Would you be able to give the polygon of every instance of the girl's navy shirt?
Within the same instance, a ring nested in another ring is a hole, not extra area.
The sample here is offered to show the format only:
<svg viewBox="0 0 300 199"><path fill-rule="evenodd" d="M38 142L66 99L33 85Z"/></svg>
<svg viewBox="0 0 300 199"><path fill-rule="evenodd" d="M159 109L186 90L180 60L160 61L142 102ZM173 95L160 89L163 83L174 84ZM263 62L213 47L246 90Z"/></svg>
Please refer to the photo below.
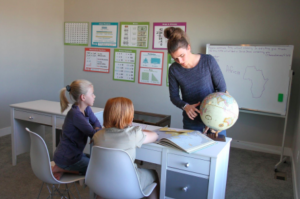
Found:
<svg viewBox="0 0 300 199"><path fill-rule="evenodd" d="M68 166L73 164L79 161L83 155L83 151L87 142L88 137L92 138L96 131L100 130L102 127L99 121L89 106L85 110L85 115L82 113L77 105L73 104L71 108L67 114L62 128L62 135L59 144L56 149L54 155L54 161L55 163ZM94 129L97 127L101 128L97 130Z"/></svg>

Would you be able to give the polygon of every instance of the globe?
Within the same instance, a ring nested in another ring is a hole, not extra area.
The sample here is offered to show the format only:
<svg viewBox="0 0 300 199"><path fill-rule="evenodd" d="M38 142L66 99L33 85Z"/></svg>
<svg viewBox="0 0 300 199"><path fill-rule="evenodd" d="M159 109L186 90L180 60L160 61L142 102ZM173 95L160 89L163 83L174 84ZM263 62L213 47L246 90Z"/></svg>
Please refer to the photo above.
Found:
<svg viewBox="0 0 300 199"><path fill-rule="evenodd" d="M208 127L214 130L219 131L225 130L233 126L237 120L239 115L239 108L237 103L235 99L230 95L227 93L218 92L210 94L208 96L204 98L204 99L200 105L200 116L204 124Z"/></svg>

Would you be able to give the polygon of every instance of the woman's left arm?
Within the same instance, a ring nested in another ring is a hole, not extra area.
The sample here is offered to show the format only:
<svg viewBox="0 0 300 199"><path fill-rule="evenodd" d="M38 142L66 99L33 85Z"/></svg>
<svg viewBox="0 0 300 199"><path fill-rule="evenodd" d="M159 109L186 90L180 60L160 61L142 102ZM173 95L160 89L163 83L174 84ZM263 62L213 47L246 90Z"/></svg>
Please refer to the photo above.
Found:
<svg viewBox="0 0 300 199"><path fill-rule="evenodd" d="M209 63L209 67L211 72L212 82L213 82L214 90L220 92L226 92L227 88L226 87L226 83L224 77L220 68L217 62L214 57L210 55Z"/></svg>

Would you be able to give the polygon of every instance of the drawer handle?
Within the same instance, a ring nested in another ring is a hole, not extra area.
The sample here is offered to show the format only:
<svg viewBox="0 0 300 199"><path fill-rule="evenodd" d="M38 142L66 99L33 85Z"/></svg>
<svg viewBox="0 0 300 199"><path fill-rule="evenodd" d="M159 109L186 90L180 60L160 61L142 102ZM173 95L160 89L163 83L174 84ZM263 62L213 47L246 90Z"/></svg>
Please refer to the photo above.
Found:
<svg viewBox="0 0 300 199"><path fill-rule="evenodd" d="M186 163L185 166L186 167L188 168L190 165L189 163Z"/></svg>
<svg viewBox="0 0 300 199"><path fill-rule="evenodd" d="M182 188L182 191L187 192L188 188L187 186L186 186Z"/></svg>
<svg viewBox="0 0 300 199"><path fill-rule="evenodd" d="M29 120L33 120L35 118L33 116L29 116Z"/></svg>

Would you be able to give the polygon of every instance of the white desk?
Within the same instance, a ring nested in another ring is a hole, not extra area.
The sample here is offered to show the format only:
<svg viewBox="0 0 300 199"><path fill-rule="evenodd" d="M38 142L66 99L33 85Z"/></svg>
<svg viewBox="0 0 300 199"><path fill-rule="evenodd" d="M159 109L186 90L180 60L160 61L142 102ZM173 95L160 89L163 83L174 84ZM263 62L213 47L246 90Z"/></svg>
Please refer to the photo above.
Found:
<svg viewBox="0 0 300 199"><path fill-rule="evenodd" d="M232 139L227 137L225 142L218 142L213 145L197 151L191 154L186 153L179 150L152 143L150 144L142 145L142 147L137 149L136 159L161 165L161 179L160 199L165 198L169 199L173 198L180 199L200 199L204 198L211 199L224 199L225 197L229 156L230 144ZM162 127L158 127L147 125L146 130L154 130Z"/></svg>
<svg viewBox="0 0 300 199"><path fill-rule="evenodd" d="M44 132L44 125L51 126L52 130L53 152L54 152L56 148L56 129L61 129L66 115L71 106L66 110L62 114L61 112L60 103L58 102L42 100L36 100L38 101L33 101L15 104L10 104L11 110L11 126L12 130L11 134L12 148L12 164L16 166L17 160L17 155L24 153L29 151L30 147L30 139L28 133L25 129L26 126L31 130L38 133ZM99 121L103 121L103 109L101 108L92 107L92 109Z"/></svg>
<svg viewBox="0 0 300 199"><path fill-rule="evenodd" d="M220 199L225 198L225 194L227 177L227 173L231 138L226 138L226 142L218 142L214 145L208 147L191 154L184 153L178 150L152 143L144 145L137 149L136 159L160 165L161 172L160 175L160 199L166 198L169 199L173 198L180 199L200 199L204 198L211 199ZM53 151L55 150L56 133L55 129L61 129L67 110L63 113L60 113L60 106L59 102L55 102L42 100L28 102L11 105L12 143L12 161L15 166L18 155L28 151L30 141L28 133L25 130L25 126L36 132L43 131L42 125L47 125L52 127ZM101 124L103 124L103 108L91 107ZM153 130L161 127L146 125L146 129ZM91 192L90 197L94 194Z"/></svg>

